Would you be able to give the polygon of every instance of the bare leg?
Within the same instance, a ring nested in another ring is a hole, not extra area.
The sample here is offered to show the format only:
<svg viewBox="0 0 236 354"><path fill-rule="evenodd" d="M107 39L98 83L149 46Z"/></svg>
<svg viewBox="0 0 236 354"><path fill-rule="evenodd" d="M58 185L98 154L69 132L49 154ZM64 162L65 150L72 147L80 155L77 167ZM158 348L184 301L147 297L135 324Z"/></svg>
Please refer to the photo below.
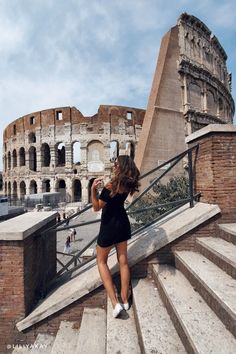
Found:
<svg viewBox="0 0 236 354"><path fill-rule="evenodd" d="M124 303L128 303L128 294L130 278L130 274L128 262L127 253L127 241L126 241L119 243L116 245L117 257L119 264L120 269L121 287L121 298L123 302Z"/></svg>
<svg viewBox="0 0 236 354"><path fill-rule="evenodd" d="M112 247L108 247L104 248L99 246L97 246L97 263L101 279L102 279L105 288L111 301L113 308L115 308L115 307L118 302L118 301L113 283L111 274L107 264L107 261L109 253Z"/></svg>

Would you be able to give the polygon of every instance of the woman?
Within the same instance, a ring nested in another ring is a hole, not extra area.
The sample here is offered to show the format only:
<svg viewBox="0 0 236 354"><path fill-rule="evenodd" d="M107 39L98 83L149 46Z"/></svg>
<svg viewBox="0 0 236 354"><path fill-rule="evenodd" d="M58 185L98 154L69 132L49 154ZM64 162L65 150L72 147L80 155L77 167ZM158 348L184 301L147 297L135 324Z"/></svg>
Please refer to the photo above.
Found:
<svg viewBox="0 0 236 354"><path fill-rule="evenodd" d="M114 163L114 176L108 184L103 189L98 199L97 196L97 190L101 185L102 180L99 178L94 180L91 189L92 202L94 211L98 211L102 208L102 215L100 229L97 242L97 263L100 275L113 307L113 317L118 317L123 309L129 310L128 295L130 275L127 257L127 240L131 238L131 230L129 220L124 207L124 202L129 194L133 195L138 190L139 184L138 180L140 173L131 157L125 155L119 157ZM121 282L121 296L122 304L119 303L112 280L112 277L109 269L107 263L109 253L113 246L116 246L117 258L119 263Z"/></svg>

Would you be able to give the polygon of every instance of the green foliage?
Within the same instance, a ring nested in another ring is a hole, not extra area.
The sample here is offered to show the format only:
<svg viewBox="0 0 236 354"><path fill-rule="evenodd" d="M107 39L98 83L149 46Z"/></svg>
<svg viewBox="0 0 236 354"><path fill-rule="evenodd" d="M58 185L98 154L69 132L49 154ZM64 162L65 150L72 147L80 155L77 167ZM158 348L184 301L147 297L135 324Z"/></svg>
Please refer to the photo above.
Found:
<svg viewBox="0 0 236 354"><path fill-rule="evenodd" d="M141 198L131 209L133 211L139 209L146 209L149 207L153 206L167 203L177 201L188 198L188 179L183 176L174 176L176 177L171 177L167 184L160 184L154 185L151 192ZM159 216L170 210L175 206L171 205L167 205L161 207L157 209L144 211L140 213L134 214L134 218L138 224L134 225L136 229L138 225L147 224L155 219Z"/></svg>

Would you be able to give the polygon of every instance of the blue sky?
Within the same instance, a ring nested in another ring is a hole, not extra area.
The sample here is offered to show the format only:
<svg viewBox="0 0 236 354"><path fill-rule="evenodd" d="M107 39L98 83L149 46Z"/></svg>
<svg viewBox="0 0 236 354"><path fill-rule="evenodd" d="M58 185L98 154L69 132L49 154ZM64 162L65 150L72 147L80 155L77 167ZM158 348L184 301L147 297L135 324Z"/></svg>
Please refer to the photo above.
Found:
<svg viewBox="0 0 236 354"><path fill-rule="evenodd" d="M181 13L186 12L195 16L204 22L218 39L228 55L227 68L233 74L233 97L236 98L236 86L234 82L236 75L236 0L109 0L0 0L0 156L2 156L3 130L9 123L23 115L48 108L64 106L75 106L85 115L95 115L100 104L111 104L146 108L160 45L161 38L171 27L175 26ZM0 171L2 168L2 161L0 161Z"/></svg>

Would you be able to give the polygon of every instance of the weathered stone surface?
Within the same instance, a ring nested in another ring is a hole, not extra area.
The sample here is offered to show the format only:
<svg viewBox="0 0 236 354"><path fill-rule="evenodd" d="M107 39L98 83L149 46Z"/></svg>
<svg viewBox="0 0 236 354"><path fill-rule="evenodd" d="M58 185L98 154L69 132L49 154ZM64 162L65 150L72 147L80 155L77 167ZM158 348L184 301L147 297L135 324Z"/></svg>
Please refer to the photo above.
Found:
<svg viewBox="0 0 236 354"><path fill-rule="evenodd" d="M227 70L226 63L227 55L217 39L211 32L204 23L195 17L185 13L181 15L176 26L170 29L163 37L148 103L135 159L142 173L146 172L166 161L186 149L185 142L185 137L209 124L232 124L235 107L231 93L231 77ZM183 171L183 165L179 164L175 169L175 173Z"/></svg>

